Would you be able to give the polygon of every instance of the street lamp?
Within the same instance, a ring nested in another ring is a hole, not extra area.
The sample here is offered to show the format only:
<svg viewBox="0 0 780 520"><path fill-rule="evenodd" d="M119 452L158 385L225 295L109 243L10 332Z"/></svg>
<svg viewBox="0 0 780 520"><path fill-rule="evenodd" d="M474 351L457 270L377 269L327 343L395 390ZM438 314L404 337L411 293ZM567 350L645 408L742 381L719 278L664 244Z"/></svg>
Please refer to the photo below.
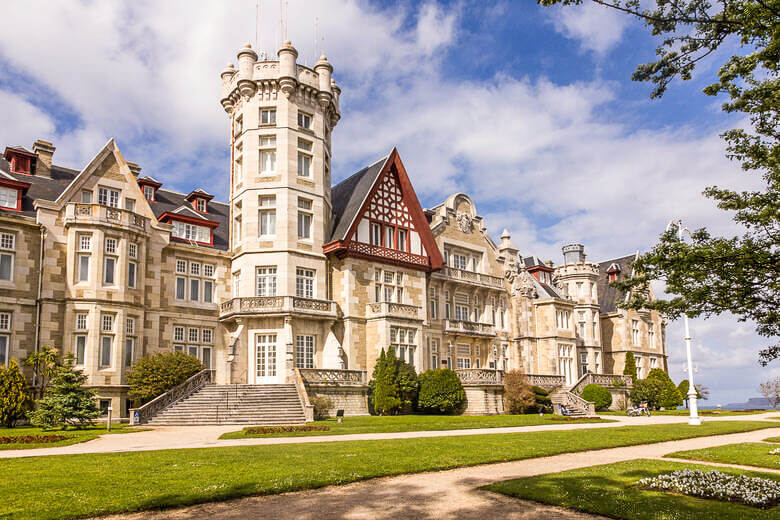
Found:
<svg viewBox="0 0 780 520"><path fill-rule="evenodd" d="M701 420L698 414L698 410L696 394L693 377L693 366L691 358L691 341L688 316L684 312L685 341L686 347L689 387L688 391L689 411L689 425L701 425ZM683 228L681 219L677 221L671 220L667 226L666 231L673 227L677 228L678 237L681 242L683 241L683 232L686 231L690 234L690 230Z"/></svg>

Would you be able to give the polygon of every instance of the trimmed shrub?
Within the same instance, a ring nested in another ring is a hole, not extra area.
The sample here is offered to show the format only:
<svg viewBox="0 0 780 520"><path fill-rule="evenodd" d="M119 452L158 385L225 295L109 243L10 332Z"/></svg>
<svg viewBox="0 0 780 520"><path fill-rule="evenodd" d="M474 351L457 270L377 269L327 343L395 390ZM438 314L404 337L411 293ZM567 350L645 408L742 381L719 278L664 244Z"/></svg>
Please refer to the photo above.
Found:
<svg viewBox="0 0 780 520"><path fill-rule="evenodd" d="M410 364L400 360L396 360L396 378L401 404L400 408L403 413L411 413L416 408L419 391L419 383L417 374L415 368Z"/></svg>
<svg viewBox="0 0 780 520"><path fill-rule="evenodd" d="M675 385L667 373L661 369L655 368L650 371L647 379L653 379L659 381L664 385L660 393L657 397L657 406L667 409L674 409L683 404L683 398Z"/></svg>
<svg viewBox="0 0 780 520"><path fill-rule="evenodd" d="M514 370L506 373L504 379L504 409L506 413L513 414L524 414L536 404L535 394L525 375L519 371Z"/></svg>
<svg viewBox="0 0 780 520"><path fill-rule="evenodd" d="M135 407L146 403L179 385L206 367L196 357L180 352L165 352L143 357L134 362L127 376L128 383L130 387L128 395Z"/></svg>
<svg viewBox="0 0 780 520"><path fill-rule="evenodd" d="M380 415L391 415L396 413L399 409L401 405L401 400L399 397L399 389L397 379L397 367L394 349L389 348L381 351L373 372L373 379L371 389L371 399L374 413Z"/></svg>
<svg viewBox="0 0 780 520"><path fill-rule="evenodd" d="M43 397L38 403L38 409L28 414L28 418L33 425L46 428L74 426L78 428L94 424L94 420L102 414L95 401L95 391L84 387L88 377L81 371L73 368L73 355L67 355L64 365L57 368Z"/></svg>
<svg viewBox="0 0 780 520"><path fill-rule="evenodd" d="M26 412L31 409L32 402L28 392L28 387L27 382L15 360L11 360L7 368L0 366L0 425L7 427L13 427L20 420L24 419Z"/></svg>
<svg viewBox="0 0 780 520"><path fill-rule="evenodd" d="M320 431L329 431L331 426L323 425L285 425L283 426L252 427L245 429L246 433L251 435L264 434L286 433Z"/></svg>
<svg viewBox="0 0 780 520"><path fill-rule="evenodd" d="M52 443L59 442L71 438L71 436L54 434L47 434L45 435L26 435L5 437L0 437L0 444L29 444Z"/></svg>
<svg viewBox="0 0 780 520"><path fill-rule="evenodd" d="M328 417L329 412L333 407L333 403L331 399L325 396L316 396L310 399L310 403L313 407L314 417L316 419L323 419Z"/></svg>
<svg viewBox="0 0 780 520"><path fill-rule="evenodd" d="M535 403L532 407L528 409L528 413L552 413L552 402L549 396L549 392L543 388L538 386L532 386L531 388L534 394Z"/></svg>
<svg viewBox="0 0 780 520"><path fill-rule="evenodd" d="M605 387L595 384L588 384L583 390L581 397L587 401L595 403L595 410L607 410L612 403L612 396L610 391Z"/></svg>
<svg viewBox="0 0 780 520"><path fill-rule="evenodd" d="M465 403L466 397L460 380L455 372L450 369L429 369L419 376L420 387L418 398L418 409L431 413L449 414L460 411Z"/></svg>
<svg viewBox="0 0 780 520"><path fill-rule="evenodd" d="M623 372L623 375L630 375L635 383L636 381L636 361L633 352L629 351L625 357L625 364Z"/></svg>

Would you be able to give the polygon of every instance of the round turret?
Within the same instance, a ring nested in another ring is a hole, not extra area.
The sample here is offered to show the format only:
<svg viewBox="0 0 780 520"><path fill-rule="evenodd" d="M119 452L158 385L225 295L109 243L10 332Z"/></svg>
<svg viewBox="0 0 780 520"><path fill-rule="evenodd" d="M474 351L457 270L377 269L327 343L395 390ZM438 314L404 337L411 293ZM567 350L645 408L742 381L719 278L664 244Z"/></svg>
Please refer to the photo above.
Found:
<svg viewBox="0 0 780 520"><path fill-rule="evenodd" d="M239 65L237 86L241 95L245 98L249 98L256 92L257 88L253 78L253 68L258 58L257 53L251 48L251 44L247 43L237 54L238 63Z"/></svg>
<svg viewBox="0 0 780 520"><path fill-rule="evenodd" d="M296 60L299 54L288 39L282 45L278 51L280 74L281 74L279 82L282 92L288 97L293 93L297 85L297 79Z"/></svg>
<svg viewBox="0 0 780 520"><path fill-rule="evenodd" d="M228 63L221 73L220 75L222 80L222 96L221 103L226 112L230 113L234 105L232 100L230 98L232 79L236 72L232 63Z"/></svg>
<svg viewBox="0 0 780 520"><path fill-rule="evenodd" d="M326 56L322 55L318 61L314 66L314 70L318 74L319 82L319 89L318 100L321 106L327 107L330 102L332 96L331 87L331 77L333 69L332 65L327 60Z"/></svg>
<svg viewBox="0 0 780 520"><path fill-rule="evenodd" d="M585 247L581 244L570 244L563 246L562 250L564 257L564 263L576 263L585 261Z"/></svg>

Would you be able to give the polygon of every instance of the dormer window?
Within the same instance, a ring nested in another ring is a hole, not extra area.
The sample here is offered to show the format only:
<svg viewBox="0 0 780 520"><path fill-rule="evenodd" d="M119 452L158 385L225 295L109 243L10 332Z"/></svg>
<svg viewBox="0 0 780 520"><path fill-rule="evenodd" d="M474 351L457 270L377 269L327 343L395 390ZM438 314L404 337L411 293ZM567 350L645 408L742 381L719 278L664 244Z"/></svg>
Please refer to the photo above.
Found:
<svg viewBox="0 0 780 520"><path fill-rule="evenodd" d="M205 199L199 198L197 199L196 200L196 209L198 212L205 213L207 212L207 202Z"/></svg>
<svg viewBox="0 0 780 520"><path fill-rule="evenodd" d="M3 157L10 163L10 171L13 173L31 175L32 173L33 162L35 155L24 148L18 147L6 147Z"/></svg>
<svg viewBox="0 0 780 520"><path fill-rule="evenodd" d="M189 193L185 198L192 206L193 209L199 213L205 214L208 213L208 203L214 196L199 188Z"/></svg>
<svg viewBox="0 0 780 520"><path fill-rule="evenodd" d="M620 266L616 263L612 263L606 271L608 278L609 283L617 281L617 277L621 270Z"/></svg>
<svg viewBox="0 0 780 520"><path fill-rule="evenodd" d="M154 201L155 189L151 186L144 186L144 196L146 200L150 201Z"/></svg>
<svg viewBox="0 0 780 520"><path fill-rule="evenodd" d="M145 176L138 179L138 183L142 190L144 197L144 199L150 202L157 202L156 196L157 190L163 185L149 176Z"/></svg>

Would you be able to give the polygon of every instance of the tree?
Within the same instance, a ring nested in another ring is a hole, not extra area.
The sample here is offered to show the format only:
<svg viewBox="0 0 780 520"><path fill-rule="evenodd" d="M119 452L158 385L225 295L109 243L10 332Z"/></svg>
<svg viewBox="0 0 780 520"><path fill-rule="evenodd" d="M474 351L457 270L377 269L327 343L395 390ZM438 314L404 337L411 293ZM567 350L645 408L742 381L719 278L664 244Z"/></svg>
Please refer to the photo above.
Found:
<svg viewBox="0 0 780 520"><path fill-rule="evenodd" d="M166 352L142 357L134 362L127 376L129 387L128 396L136 406L146 403L179 385L206 367L196 357L180 352Z"/></svg>
<svg viewBox="0 0 780 520"><path fill-rule="evenodd" d="M633 382L636 382L636 363L635 358L633 352L630 351L625 354L625 364L623 372L623 375L631 375Z"/></svg>
<svg viewBox="0 0 780 520"><path fill-rule="evenodd" d="M606 410L612 405L612 395L608 388L595 384L588 384L583 390L581 397L586 401L593 402L596 410Z"/></svg>
<svg viewBox="0 0 780 520"><path fill-rule="evenodd" d="M686 408L688 407L688 402L689 380L685 379L686 380L681 381L677 388L685 404ZM699 394L697 385L695 385L696 391L696 395L697 399L701 399L703 397Z"/></svg>
<svg viewBox="0 0 780 520"><path fill-rule="evenodd" d="M24 365L32 368L33 374L33 385L35 389L35 397L39 398L43 397L46 387L60 364L58 360L58 351L54 348L50 346L44 346L36 352L31 352L23 361Z"/></svg>
<svg viewBox="0 0 780 520"><path fill-rule="evenodd" d="M761 393L769 402L770 406L775 410L780 402L780 377L776 377L765 382L766 383L761 383L759 389Z"/></svg>
<svg viewBox="0 0 780 520"><path fill-rule="evenodd" d="M0 366L0 425L7 427L11 427L15 426L16 422L24 418L26 412L31 408L31 400L29 395L27 382L18 365L15 360L11 360L7 368Z"/></svg>
<svg viewBox="0 0 780 520"><path fill-rule="evenodd" d="M648 375L648 379L652 379L660 381L662 384L661 391L655 400L658 407L663 407L669 409L673 409L683 404L683 399L676 386L668 375L664 370L657 368L651 370Z"/></svg>
<svg viewBox="0 0 780 520"><path fill-rule="evenodd" d="M411 413L417 405L417 400L419 389L419 384L417 374L414 366L399 359L396 359L396 379L401 403L400 407L404 413Z"/></svg>
<svg viewBox="0 0 780 520"><path fill-rule="evenodd" d="M96 403L94 390L83 387L88 377L81 371L73 368L74 361L72 355L67 355L64 365L58 366L43 397L38 403L38 409L28 414L28 418L33 425L45 428L63 427L74 426L78 428L93 424L95 419L100 416L101 412Z"/></svg>
<svg viewBox="0 0 780 520"><path fill-rule="evenodd" d="M632 295L625 307L655 309L674 319L682 315L707 317L727 312L735 314L741 321L753 320L759 335L769 338L780 336L780 167L780 67L780 33L777 29L780 6L777 0L724 0L714 3L709 0L654 0L650 9L643 9L641 0L591 0L597 4L626 13L644 22L654 35L662 38L656 52L658 60L638 66L631 79L655 83L651 98L660 98L674 78L689 80L698 62L722 48L740 51L731 55L718 71L718 80L702 90L708 96L729 95L722 108L726 113L742 113L749 123L743 128L732 129L722 134L727 143L727 158L740 162L743 170L758 173L764 182L762 188L754 191L738 191L711 186L703 194L717 202L719 208L733 212L733 220L745 229L741 236L715 237L703 228L691 233L692 243L684 243L673 228L663 234L656 246L633 264L635 276L613 285ZM660 280L666 283L667 293L677 295L669 299L650 300L646 288L651 280ZM759 353L759 363L765 365L780 356L780 343L773 343ZM544 6L581 4L585 0L536 0Z"/></svg>
<svg viewBox="0 0 780 520"><path fill-rule="evenodd" d="M694 386L697 392L697 398L700 399L704 400L708 400L710 393L709 388L701 384L695 384Z"/></svg>
<svg viewBox="0 0 780 520"><path fill-rule="evenodd" d="M431 413L452 413L460 410L465 403L466 399L465 393L460 380L455 372L450 369L435 369L426 371L419 376L420 388L418 399L418 408Z"/></svg>
<svg viewBox="0 0 780 520"><path fill-rule="evenodd" d="M637 380L633 386L630 395L631 401L636 404L646 402L649 408L654 409L660 408L659 399L665 388L665 386L663 382L657 379L649 379Z"/></svg>
<svg viewBox="0 0 780 520"><path fill-rule="evenodd" d="M395 354L393 348L388 348L386 352L382 350L376 364L373 375L372 400L374 412L380 415L390 415L396 413L401 405L401 400L399 397L399 389L397 381L397 368Z"/></svg>
<svg viewBox="0 0 780 520"><path fill-rule="evenodd" d="M535 394L525 375L521 371L513 370L506 373L504 377L504 409L506 413L515 414L521 414L525 413L535 406L536 402Z"/></svg>

